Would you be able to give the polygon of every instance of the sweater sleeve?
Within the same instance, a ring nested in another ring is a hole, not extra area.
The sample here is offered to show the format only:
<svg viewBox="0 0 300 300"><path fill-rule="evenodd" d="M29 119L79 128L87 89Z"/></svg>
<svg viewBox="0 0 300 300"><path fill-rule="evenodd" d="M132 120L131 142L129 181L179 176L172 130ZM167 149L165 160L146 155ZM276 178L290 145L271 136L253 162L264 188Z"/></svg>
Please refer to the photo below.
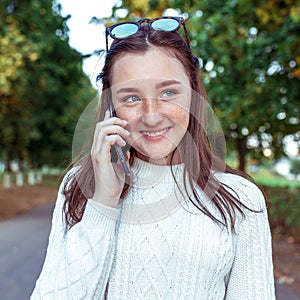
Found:
<svg viewBox="0 0 300 300"><path fill-rule="evenodd" d="M237 225L235 238L235 252L234 259L230 274L227 279L226 300L257 300L266 299L271 300L275 299L275 295L273 269L271 239L270 231L265 201L262 192L253 184L242 178L242 182L238 189L235 189L241 200L245 204L250 208L255 210L259 210L262 212L252 212L245 209L245 217Z"/></svg>
<svg viewBox="0 0 300 300"><path fill-rule="evenodd" d="M62 193L63 183L62 184L57 199L52 220L52 224L45 261L42 270L30 299L33 300L41 299L45 300L49 299L98 299L103 298L113 259L115 237L114 239L117 214L117 210L115 213L115 219L112 215L103 214L100 209L88 201L81 221L75 225L66 233L63 218L63 206L65 198Z"/></svg>

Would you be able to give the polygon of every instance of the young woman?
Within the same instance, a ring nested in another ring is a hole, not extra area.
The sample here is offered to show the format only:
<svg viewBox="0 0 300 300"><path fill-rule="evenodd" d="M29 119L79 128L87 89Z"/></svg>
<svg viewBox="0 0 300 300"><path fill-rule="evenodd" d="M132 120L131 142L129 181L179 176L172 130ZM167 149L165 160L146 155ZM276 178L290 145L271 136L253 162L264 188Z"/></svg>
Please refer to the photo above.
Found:
<svg viewBox="0 0 300 300"><path fill-rule="evenodd" d="M205 91L199 77L199 61L191 52L183 18L177 17L161 17L154 19L143 19L137 22L117 24L107 28L106 34L115 39L107 53L104 68L98 78L103 85L98 123L95 128L91 150L73 166L61 185L54 213L46 259L31 299L230 299L275 299L270 233L264 197L260 190L242 175L225 164L213 152L205 127ZM129 149L124 158L119 152L116 162L113 154L127 145ZM182 38L177 32L183 27L187 39Z"/></svg>

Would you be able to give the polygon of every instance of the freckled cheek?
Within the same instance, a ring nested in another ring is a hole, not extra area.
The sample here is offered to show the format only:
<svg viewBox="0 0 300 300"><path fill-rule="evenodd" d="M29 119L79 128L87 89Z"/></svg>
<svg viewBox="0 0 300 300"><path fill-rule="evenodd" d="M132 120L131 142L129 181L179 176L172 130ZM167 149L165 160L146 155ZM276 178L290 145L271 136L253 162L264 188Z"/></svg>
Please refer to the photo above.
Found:
<svg viewBox="0 0 300 300"><path fill-rule="evenodd" d="M116 110L116 114L118 118L128 121L128 122L132 120L133 116L134 115L132 110L125 108L117 108Z"/></svg>
<svg viewBox="0 0 300 300"><path fill-rule="evenodd" d="M183 127L181 128L186 129L188 127L189 119L189 112L188 108L183 107L179 106L169 106L163 110L159 109L159 110L162 115L164 115L178 126ZM132 108L120 108L116 110L116 113L118 117L129 122L128 128L129 130L133 130L139 122L144 114L142 111Z"/></svg>
<svg viewBox="0 0 300 300"><path fill-rule="evenodd" d="M117 116L123 120L125 120L129 123L127 127L128 130L130 131L135 130L133 129L137 127L136 126L139 120L140 120L141 114L140 112L134 109L125 109L121 108L123 109L117 109L116 112Z"/></svg>
<svg viewBox="0 0 300 300"><path fill-rule="evenodd" d="M188 110L181 107L179 107L170 111L169 112L168 117L177 125L185 129L188 127L189 119L189 112Z"/></svg>

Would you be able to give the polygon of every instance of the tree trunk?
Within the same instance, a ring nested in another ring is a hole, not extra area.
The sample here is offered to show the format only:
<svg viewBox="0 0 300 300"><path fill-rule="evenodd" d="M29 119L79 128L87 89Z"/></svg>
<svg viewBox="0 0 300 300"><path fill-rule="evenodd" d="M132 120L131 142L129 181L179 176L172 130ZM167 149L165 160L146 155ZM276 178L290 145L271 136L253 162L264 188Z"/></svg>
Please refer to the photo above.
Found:
<svg viewBox="0 0 300 300"><path fill-rule="evenodd" d="M242 170L240 171L245 171L246 167L246 137L241 137L239 136L236 140L236 146L238 154L238 169Z"/></svg>
<svg viewBox="0 0 300 300"><path fill-rule="evenodd" d="M5 172L9 173L9 175L12 171L11 164L11 162L13 158L13 153L11 145L7 145L6 157L5 166Z"/></svg>
<svg viewBox="0 0 300 300"><path fill-rule="evenodd" d="M8 189L12 187L12 172L11 163L13 156L12 148L11 145L8 145L7 147L6 156L5 167L5 171L3 179L3 182L4 188Z"/></svg>

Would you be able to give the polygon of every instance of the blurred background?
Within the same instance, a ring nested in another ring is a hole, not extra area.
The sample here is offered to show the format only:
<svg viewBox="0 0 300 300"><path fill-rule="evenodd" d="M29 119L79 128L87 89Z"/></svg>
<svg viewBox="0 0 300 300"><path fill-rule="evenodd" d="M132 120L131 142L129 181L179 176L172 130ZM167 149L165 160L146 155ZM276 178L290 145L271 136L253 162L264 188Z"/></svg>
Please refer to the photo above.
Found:
<svg viewBox="0 0 300 300"><path fill-rule="evenodd" d="M61 175L71 161L73 133L80 115L84 109L97 94L94 83L101 66L100 58L105 48L105 26L119 21L164 15L182 16L186 19L193 53L199 58L202 77L208 93L209 101L223 128L227 144L227 162L232 166L248 172L264 189L269 199L268 211L274 242L275 273L277 284L291 287L300 296L300 128L299 124L300 92L300 1L284 0L266 0L262 1L236 0L136 0L132 1L72 0L51 1L43 0L16 1L1 0L0 9L0 221L5 222L21 212L29 210L36 205L54 200Z"/></svg>

